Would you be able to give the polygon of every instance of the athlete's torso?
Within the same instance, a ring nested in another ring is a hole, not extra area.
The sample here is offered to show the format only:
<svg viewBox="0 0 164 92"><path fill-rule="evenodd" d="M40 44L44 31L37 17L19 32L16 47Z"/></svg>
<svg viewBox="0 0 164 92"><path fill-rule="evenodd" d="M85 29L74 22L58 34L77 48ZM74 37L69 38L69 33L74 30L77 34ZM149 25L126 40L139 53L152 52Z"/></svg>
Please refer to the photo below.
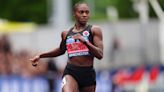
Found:
<svg viewBox="0 0 164 92"><path fill-rule="evenodd" d="M84 66L88 66L93 65L93 56L88 48L85 44L78 40L76 40L72 37L77 34L81 34L84 38L87 42L88 41L93 44L93 36L91 31L91 27L93 26L89 25L85 28L85 29L79 32L74 32L72 27L67 34L66 39L66 46L69 60L67 61L70 63L72 63L76 65Z"/></svg>

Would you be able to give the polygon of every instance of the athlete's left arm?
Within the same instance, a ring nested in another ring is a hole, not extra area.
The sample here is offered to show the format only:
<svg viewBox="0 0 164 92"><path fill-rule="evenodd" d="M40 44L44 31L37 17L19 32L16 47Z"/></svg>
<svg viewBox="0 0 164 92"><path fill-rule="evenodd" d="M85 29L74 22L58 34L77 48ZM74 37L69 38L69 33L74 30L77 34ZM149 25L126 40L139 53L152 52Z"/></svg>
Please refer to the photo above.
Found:
<svg viewBox="0 0 164 92"><path fill-rule="evenodd" d="M91 31L93 35L93 44L89 42L85 42L85 43L89 49L90 51L96 58L101 59L103 58L103 37L100 27L96 26L93 26L91 29Z"/></svg>

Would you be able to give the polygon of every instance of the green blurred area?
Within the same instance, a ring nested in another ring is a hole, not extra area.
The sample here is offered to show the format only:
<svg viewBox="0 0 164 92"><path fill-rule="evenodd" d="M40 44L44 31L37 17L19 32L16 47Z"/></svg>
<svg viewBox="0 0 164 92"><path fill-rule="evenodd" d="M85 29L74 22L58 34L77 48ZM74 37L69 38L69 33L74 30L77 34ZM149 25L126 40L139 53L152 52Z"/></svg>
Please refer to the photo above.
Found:
<svg viewBox="0 0 164 92"><path fill-rule="evenodd" d="M29 22L34 22L40 24L45 24L49 21L48 20L50 14L46 14L49 12L47 11L52 11L48 8L50 7L48 3L51 0L47 1L49 0L0 0L0 18L5 19L7 19L11 21ZM122 19L136 18L138 17L138 13L133 9L133 0L71 0L73 6L76 2L83 1L88 2L92 9L91 19L92 21L97 20L106 20L107 18L106 10L108 6L113 6L118 10L119 18ZM149 4L150 10L150 17L156 17L156 16L151 6ZM164 0L158 0L161 5L161 6L164 10Z"/></svg>
<svg viewBox="0 0 164 92"><path fill-rule="evenodd" d="M45 23L46 23L48 18L47 13L47 1L45 0L0 0L0 9L1 13L0 14L0 18L5 19L7 19L11 21L15 21L28 22Z"/></svg>

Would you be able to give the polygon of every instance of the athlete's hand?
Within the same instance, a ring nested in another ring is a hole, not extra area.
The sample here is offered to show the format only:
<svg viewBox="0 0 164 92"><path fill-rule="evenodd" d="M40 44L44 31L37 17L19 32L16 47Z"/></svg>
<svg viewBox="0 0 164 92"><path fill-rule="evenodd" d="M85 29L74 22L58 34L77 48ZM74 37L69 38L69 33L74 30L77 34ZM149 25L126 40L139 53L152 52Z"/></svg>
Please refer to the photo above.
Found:
<svg viewBox="0 0 164 92"><path fill-rule="evenodd" d="M84 43L85 41L85 40L82 35L78 33L79 34L77 34L72 37L76 40L79 40Z"/></svg>
<svg viewBox="0 0 164 92"><path fill-rule="evenodd" d="M32 66L36 67L38 64L38 60L39 62L40 57L41 56L37 55L31 59L30 60L32 64Z"/></svg>

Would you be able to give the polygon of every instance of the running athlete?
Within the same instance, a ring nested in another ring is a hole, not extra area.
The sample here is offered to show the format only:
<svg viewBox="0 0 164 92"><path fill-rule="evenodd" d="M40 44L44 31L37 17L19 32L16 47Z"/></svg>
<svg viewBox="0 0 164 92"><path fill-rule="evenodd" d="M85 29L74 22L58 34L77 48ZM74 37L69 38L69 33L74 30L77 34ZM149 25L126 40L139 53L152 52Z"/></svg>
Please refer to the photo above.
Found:
<svg viewBox="0 0 164 92"><path fill-rule="evenodd" d="M96 86L96 75L95 70L93 66L94 62L94 57L96 57L98 59L102 59L103 57L103 39L101 30L99 26L91 25L87 24L89 17L90 12L89 7L86 3L77 3L73 8L73 17L74 15L76 21L74 26L68 30L62 32L61 35L62 40L59 47L49 52L43 53L38 55L31 59L32 63L33 66L37 66L38 62L40 58L45 58L56 57L62 55L63 55L67 50L68 56L67 64L62 77L63 78L62 83L62 92L95 92Z"/></svg>

